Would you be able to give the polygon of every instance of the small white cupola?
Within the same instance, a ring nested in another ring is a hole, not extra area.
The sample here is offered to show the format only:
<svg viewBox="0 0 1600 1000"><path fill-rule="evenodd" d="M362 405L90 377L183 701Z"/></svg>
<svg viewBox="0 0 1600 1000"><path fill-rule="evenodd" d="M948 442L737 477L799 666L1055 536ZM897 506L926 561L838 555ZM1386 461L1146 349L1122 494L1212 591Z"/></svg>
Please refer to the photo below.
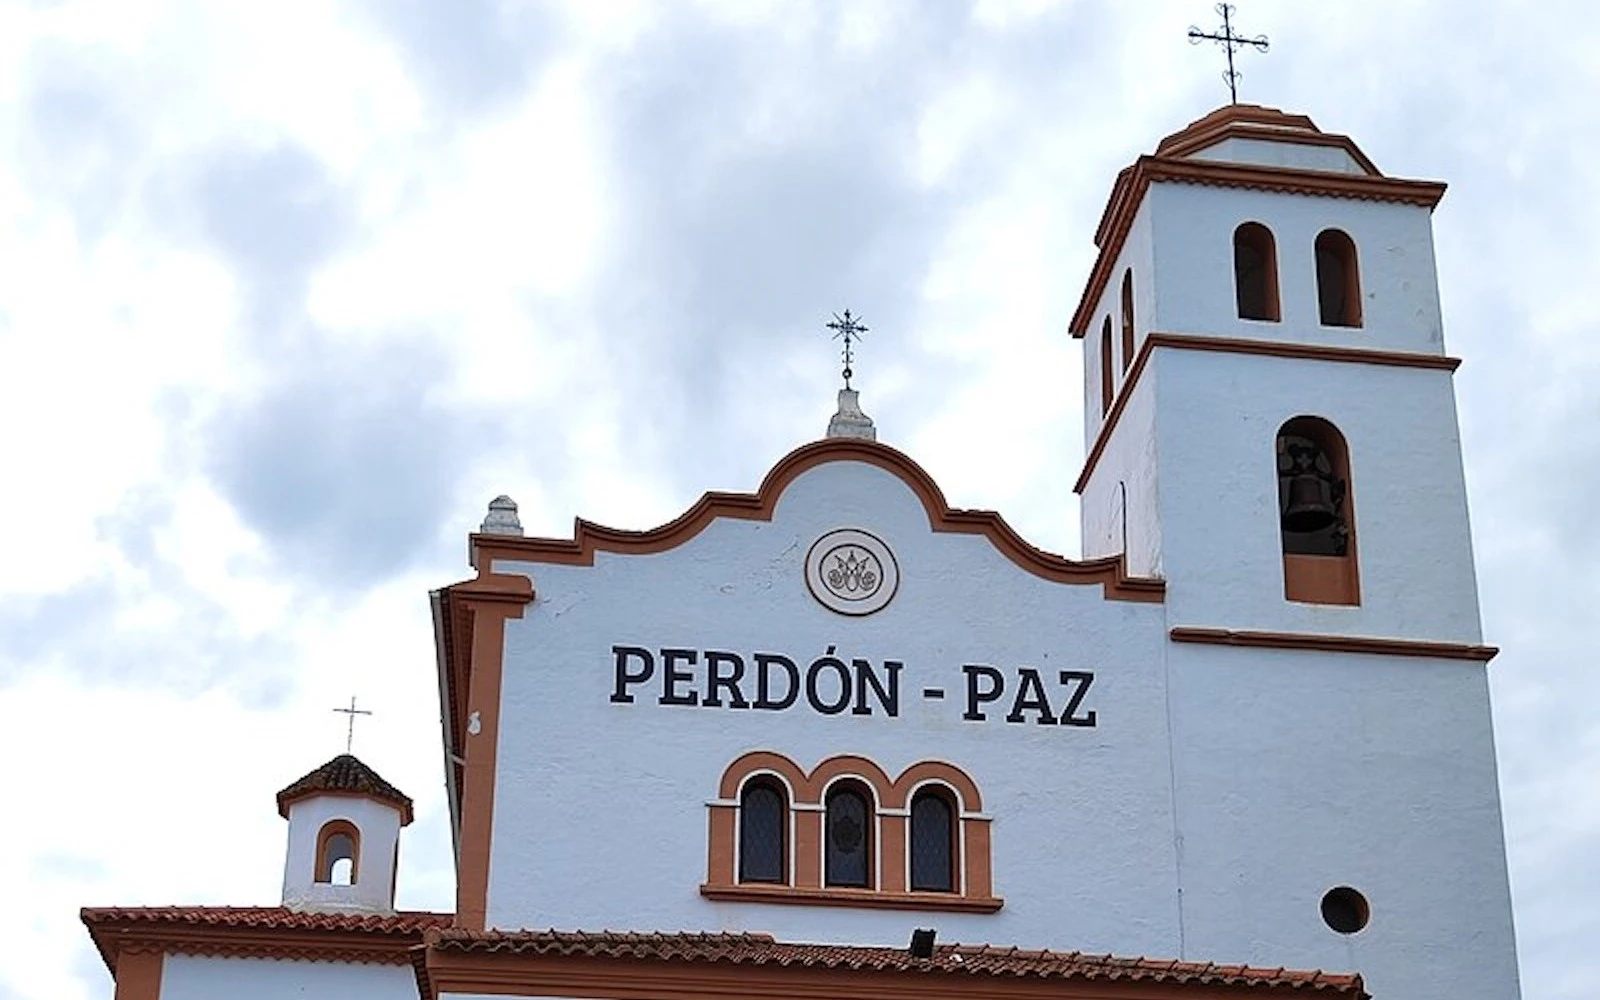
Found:
<svg viewBox="0 0 1600 1000"><path fill-rule="evenodd" d="M282 905L295 910L391 913L393 909L400 829L413 820L412 800L348 752L337 756L277 793L278 811L289 823Z"/></svg>

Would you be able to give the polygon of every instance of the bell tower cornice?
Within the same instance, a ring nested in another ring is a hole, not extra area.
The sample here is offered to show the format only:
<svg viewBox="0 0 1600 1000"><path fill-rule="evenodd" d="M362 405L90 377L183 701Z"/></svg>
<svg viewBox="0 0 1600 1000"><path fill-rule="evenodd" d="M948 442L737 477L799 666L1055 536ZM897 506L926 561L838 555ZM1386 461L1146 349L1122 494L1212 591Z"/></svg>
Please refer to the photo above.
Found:
<svg viewBox="0 0 1600 1000"><path fill-rule="evenodd" d="M1442 182L1385 177L1348 136L1320 131L1310 118L1256 105L1229 105L1162 139L1153 155L1144 155L1118 175L1094 236L1099 253L1069 327L1073 338L1083 338L1090 328L1096 308L1108 286L1137 213L1152 183L1171 183L1417 205L1431 210L1442 198L1447 186Z"/></svg>

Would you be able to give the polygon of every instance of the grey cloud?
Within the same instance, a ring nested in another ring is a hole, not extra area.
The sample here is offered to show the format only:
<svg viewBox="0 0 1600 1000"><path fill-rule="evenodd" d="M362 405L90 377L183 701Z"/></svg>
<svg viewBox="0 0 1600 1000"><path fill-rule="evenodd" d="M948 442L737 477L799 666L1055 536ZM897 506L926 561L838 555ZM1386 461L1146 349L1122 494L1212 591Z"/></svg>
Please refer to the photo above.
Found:
<svg viewBox="0 0 1600 1000"><path fill-rule="evenodd" d="M958 205L968 204L1004 157L1004 141L939 190L920 190L912 174L920 117L932 92L952 72L1011 57L994 37L970 28L966 7L946 3L919 10L898 27L897 43L867 59L817 44L785 49L774 35L736 31L688 14L657 26L606 79L604 124L615 160L631 165L618 196L621 225L616 256L607 263L607 299L597 305L603 328L632 331L612 359L625 393L640 403L629 417L657 428L635 459L646 464L666 453L681 459L662 472L688 493L725 465L725 457L703 452L708 425L735 452L756 451L754 471L774 458L773 442L757 440L760 429L727 417L753 404L734 395L746 380L732 375L762 369L761 359L803 351L828 353L821 325L831 311L849 307L865 315L870 327L868 357L920 365L925 362L911 327L922 280ZM791 122L770 122L774 107L794 101L796 78L804 97ZM1039 47L1037 73L1060 60ZM817 385L813 398L823 401L833 386ZM827 5L823 20L838 19L839 6ZM818 37L832 38L837 26L826 24Z"/></svg>
<svg viewBox="0 0 1600 1000"><path fill-rule="evenodd" d="M473 455L499 441L488 422L473 412L454 410L429 398L448 383L449 364L440 347L420 338L392 338L362 349L325 338L303 344L275 362L276 380L259 395L228 404L202 432L205 470L245 521L266 539L276 560L293 573L335 584L368 584L407 568L436 536L454 498L454 483Z"/></svg>
<svg viewBox="0 0 1600 1000"><path fill-rule="evenodd" d="M396 42L404 54L408 67L419 76L426 92L439 105L447 120L484 110L523 91L556 41L561 24L547 5L510 4L493 0L452 0L447 4L430 0L375 0L364 5L368 17Z"/></svg>
<svg viewBox="0 0 1600 1000"><path fill-rule="evenodd" d="M274 706L288 693L293 677L288 645L272 636L247 637L238 632L230 612L193 588L168 585L161 587L162 600L178 610L150 629L113 625L118 610L136 607L140 594L99 576L47 597L11 602L0 609L0 632L6 639L0 654L0 685L39 669L56 669L92 682L125 684L134 681L144 687L196 691L226 683L243 703L258 707Z"/></svg>
<svg viewBox="0 0 1600 1000"><path fill-rule="evenodd" d="M182 213L170 222L179 227L193 227L200 239L224 256L240 277L249 301L251 324L258 333L271 333L289 324L301 311L307 282L314 269L331 256L354 232L354 213L349 195L334 181L323 164L298 144L282 143L262 148L234 144L212 152L197 168L176 179L179 187L158 192L157 213Z"/></svg>
<svg viewBox="0 0 1600 1000"><path fill-rule="evenodd" d="M127 95L117 89L114 79L80 55L67 50L52 48L34 52L23 109L26 124L18 144L23 175L35 191L60 200L70 213L80 233L92 243L114 226L137 183L138 172L132 167L145 143L127 107Z"/></svg>

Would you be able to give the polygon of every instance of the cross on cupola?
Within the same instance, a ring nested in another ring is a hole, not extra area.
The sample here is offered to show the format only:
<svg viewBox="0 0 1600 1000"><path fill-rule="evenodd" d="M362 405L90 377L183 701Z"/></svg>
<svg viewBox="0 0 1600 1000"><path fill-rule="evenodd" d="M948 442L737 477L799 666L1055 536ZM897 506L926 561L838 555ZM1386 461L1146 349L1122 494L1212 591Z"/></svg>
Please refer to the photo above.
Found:
<svg viewBox="0 0 1600 1000"><path fill-rule="evenodd" d="M1237 104L1237 83L1241 75L1236 70L1234 64L1234 52L1249 45L1260 52L1266 52L1270 46L1265 35L1248 38L1234 33L1231 20L1235 5L1227 3L1217 3L1214 8L1223 18L1222 27L1212 32L1204 32L1192 25L1187 36L1193 45L1206 39L1225 46L1228 67L1224 74L1230 93L1230 103Z"/></svg>
<svg viewBox="0 0 1600 1000"><path fill-rule="evenodd" d="M347 714L347 741L346 752L350 754L353 744L353 734L354 724L358 715L372 716L373 711L358 709L356 696L352 696L349 707L335 707L332 711Z"/></svg>

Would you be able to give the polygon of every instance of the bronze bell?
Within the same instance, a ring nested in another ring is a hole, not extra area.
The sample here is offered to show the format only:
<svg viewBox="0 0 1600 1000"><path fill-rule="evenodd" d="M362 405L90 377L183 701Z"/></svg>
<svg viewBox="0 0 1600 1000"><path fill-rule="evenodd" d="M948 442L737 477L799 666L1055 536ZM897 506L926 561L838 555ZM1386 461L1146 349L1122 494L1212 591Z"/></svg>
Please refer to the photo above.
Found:
<svg viewBox="0 0 1600 1000"><path fill-rule="evenodd" d="M1289 532L1304 533L1322 530L1335 523L1338 517L1333 500L1331 481L1311 471L1305 471L1293 476L1288 483L1286 506L1281 519L1282 527Z"/></svg>

